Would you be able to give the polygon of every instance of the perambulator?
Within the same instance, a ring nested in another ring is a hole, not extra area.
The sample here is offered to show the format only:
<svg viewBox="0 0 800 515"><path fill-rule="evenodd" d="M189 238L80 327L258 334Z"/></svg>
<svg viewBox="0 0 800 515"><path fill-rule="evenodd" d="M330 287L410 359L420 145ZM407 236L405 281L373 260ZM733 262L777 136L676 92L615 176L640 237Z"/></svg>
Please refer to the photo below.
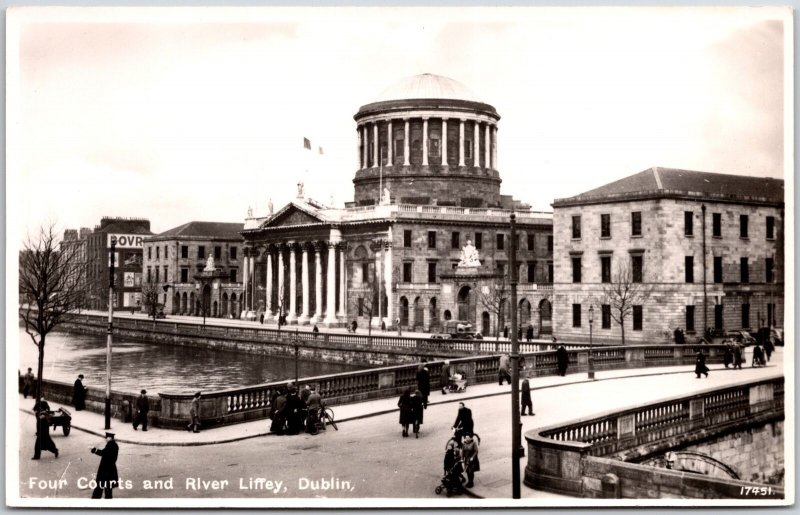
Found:
<svg viewBox="0 0 800 515"><path fill-rule="evenodd" d="M450 376L448 382L447 387L447 391L454 393L461 393L466 392L467 384L466 375L462 373L457 372Z"/></svg>
<svg viewBox="0 0 800 515"><path fill-rule="evenodd" d="M454 495L463 493L465 491L464 484L465 483L463 462L461 459L459 451L450 441L445 454L444 467L445 472L440 483L435 489L435 493L438 495L444 490L448 497Z"/></svg>

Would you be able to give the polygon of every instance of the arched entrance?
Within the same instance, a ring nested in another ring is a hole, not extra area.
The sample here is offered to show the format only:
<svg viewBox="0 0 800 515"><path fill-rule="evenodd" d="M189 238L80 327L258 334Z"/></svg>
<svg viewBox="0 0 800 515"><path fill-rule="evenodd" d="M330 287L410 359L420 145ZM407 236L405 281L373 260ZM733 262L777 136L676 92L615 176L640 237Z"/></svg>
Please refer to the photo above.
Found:
<svg viewBox="0 0 800 515"><path fill-rule="evenodd" d="M424 324L424 308L423 303L420 297L416 297L413 304L414 312L414 330L423 328Z"/></svg>
<svg viewBox="0 0 800 515"><path fill-rule="evenodd" d="M464 286L458 291L457 302L457 314L458 320L469 322L474 325L475 321L475 312L474 295L470 286Z"/></svg>
<svg viewBox="0 0 800 515"><path fill-rule="evenodd" d="M218 301L216 300L213 301L212 316L214 317L218 317Z"/></svg>
<svg viewBox="0 0 800 515"><path fill-rule="evenodd" d="M519 303L519 324L523 329L523 333L531 323L531 304L527 299L523 298Z"/></svg>
<svg viewBox="0 0 800 515"><path fill-rule="evenodd" d="M226 318L227 318L229 311L229 305L228 296L227 292L224 292L222 296L221 303L221 314L220 312L221 317Z"/></svg>
<svg viewBox="0 0 800 515"><path fill-rule="evenodd" d="M208 283L203 288L202 299L201 314L205 314L205 316L210 316L211 300L211 287Z"/></svg>
<svg viewBox="0 0 800 515"><path fill-rule="evenodd" d="M447 321L451 320L452 316L451 317L451 313L449 310L445 310L443 314L444 320Z"/></svg>
<svg viewBox="0 0 800 515"><path fill-rule="evenodd" d="M429 330L432 331L438 328L440 324L439 322L439 318L437 301L436 297L432 297L429 303Z"/></svg>
<svg viewBox="0 0 800 515"><path fill-rule="evenodd" d="M406 327L408 326L409 320L409 303L406 297L404 296L400 298L400 325Z"/></svg>
<svg viewBox="0 0 800 515"><path fill-rule="evenodd" d="M490 316L488 312L484 311L481 316L481 329L482 335L487 336L491 334Z"/></svg>
<svg viewBox="0 0 800 515"><path fill-rule="evenodd" d="M548 299L544 299L540 302L539 306L540 324L539 323L540 330L540 334L552 334L552 308L551 304Z"/></svg>
<svg viewBox="0 0 800 515"><path fill-rule="evenodd" d="M176 293L174 295L172 309L172 314L180 314L181 300L180 294Z"/></svg>
<svg viewBox="0 0 800 515"><path fill-rule="evenodd" d="M189 296L189 300L188 313L190 315L197 315L197 310L196 312L197 304L196 297L194 292L191 292Z"/></svg>

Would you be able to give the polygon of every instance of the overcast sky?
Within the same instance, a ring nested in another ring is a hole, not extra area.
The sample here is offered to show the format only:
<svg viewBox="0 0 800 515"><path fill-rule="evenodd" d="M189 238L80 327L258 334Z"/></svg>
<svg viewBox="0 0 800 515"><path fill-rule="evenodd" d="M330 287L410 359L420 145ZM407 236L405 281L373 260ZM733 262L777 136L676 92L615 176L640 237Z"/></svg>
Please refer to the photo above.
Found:
<svg viewBox="0 0 800 515"><path fill-rule="evenodd" d="M790 10L770 8L605 8L435 8L394 9L382 8L95 10L45 8L8 13L8 167L9 217L24 232L52 219L62 227L95 226L103 215L149 218L156 234L192 220L242 222L249 206L262 216L271 197L276 210L294 197L298 180L304 180L309 197L338 206L352 199L357 156L354 114L397 80L421 73L436 73L460 81L500 113L498 155L503 191L546 211L554 198L571 196L654 166L782 178L786 164L784 98L784 51ZM303 137L324 148L324 157L309 159L303 148Z"/></svg>

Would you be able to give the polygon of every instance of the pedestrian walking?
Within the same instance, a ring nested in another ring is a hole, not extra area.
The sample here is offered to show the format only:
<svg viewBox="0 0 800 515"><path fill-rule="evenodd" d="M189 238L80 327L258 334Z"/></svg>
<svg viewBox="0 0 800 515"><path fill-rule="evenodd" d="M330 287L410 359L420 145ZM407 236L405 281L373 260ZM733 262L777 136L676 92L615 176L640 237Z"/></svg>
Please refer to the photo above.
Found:
<svg viewBox="0 0 800 515"><path fill-rule="evenodd" d="M23 386L22 390L24 398L27 399L28 395L33 395L34 386L35 378L32 372L32 368L29 367L26 374L23 377Z"/></svg>
<svg viewBox="0 0 800 515"><path fill-rule="evenodd" d="M760 345L757 342L753 349L752 367L761 366L765 366L766 364L764 356L764 352Z"/></svg>
<svg viewBox="0 0 800 515"><path fill-rule="evenodd" d="M356 333L358 324L356 320L353 320L351 324L351 328L353 333Z"/></svg>
<svg viewBox="0 0 800 515"><path fill-rule="evenodd" d="M732 343L733 361L733 369L742 369L742 363L744 360L744 351L742 347L736 343Z"/></svg>
<svg viewBox="0 0 800 515"><path fill-rule="evenodd" d="M533 328L530 324L527 328L526 333L526 342L531 342L533 338Z"/></svg>
<svg viewBox="0 0 800 515"><path fill-rule="evenodd" d="M467 475L468 481L465 487L471 489L474 485L474 473L480 471L480 464L478 454L478 441L471 435L465 435L461 450L461 455Z"/></svg>
<svg viewBox="0 0 800 515"><path fill-rule="evenodd" d="M315 324L313 327L312 331L314 339L316 339L319 332L318 326Z"/></svg>
<svg viewBox="0 0 800 515"><path fill-rule="evenodd" d="M507 380L509 385L511 384L510 365L510 358L508 354L504 354L499 357L498 376L499 385L503 386L503 379Z"/></svg>
<svg viewBox="0 0 800 515"><path fill-rule="evenodd" d="M411 396L410 389L406 388L402 394L398 401L399 413L399 422L403 429L402 432L402 437L408 437L408 426L414 423L414 410Z"/></svg>
<svg viewBox="0 0 800 515"><path fill-rule="evenodd" d="M382 320L380 325L381 331L386 332L386 326L385 321Z"/></svg>
<svg viewBox="0 0 800 515"><path fill-rule="evenodd" d="M33 407L33 411L36 415L41 412L50 412L51 410L49 404L42 396L41 399L37 400Z"/></svg>
<svg viewBox="0 0 800 515"><path fill-rule="evenodd" d="M447 389L449 385L451 374L451 368L448 360L445 360L442 365L440 379L441 390L443 395L447 395Z"/></svg>
<svg viewBox="0 0 800 515"><path fill-rule="evenodd" d="M141 423L143 431L147 431L148 419L148 414L150 408L146 390L142 389L139 397L136 398L135 414L133 422L133 426L134 430L138 430L138 427Z"/></svg>
<svg viewBox="0 0 800 515"><path fill-rule="evenodd" d="M427 409L429 394L430 396L430 377L429 370L424 362L419 365L416 376L417 388L421 393L423 405L423 409Z"/></svg>
<svg viewBox="0 0 800 515"><path fill-rule="evenodd" d="M508 326L504 326L503 332L503 336L506 340L508 338L509 330Z"/></svg>
<svg viewBox="0 0 800 515"><path fill-rule="evenodd" d="M465 406L464 402L459 402L459 408L457 416L452 427L455 431L454 436L459 446L460 446L463 438L468 435L471 436L474 434L474 422L471 410Z"/></svg>
<svg viewBox="0 0 800 515"><path fill-rule="evenodd" d="M730 341L726 341L725 346L723 360L724 365L726 369L733 363L733 350L732 345Z"/></svg>
<svg viewBox="0 0 800 515"><path fill-rule="evenodd" d="M271 414L272 424L271 422L270 432L280 435L285 434L286 413L287 397L284 389L281 388L276 391L274 398L271 403L272 407Z"/></svg>
<svg viewBox="0 0 800 515"><path fill-rule="evenodd" d="M532 410L532 403L530 387L528 379L523 379L521 386L521 415L524 416L526 415L526 409L527 407L528 414L532 416L536 414Z"/></svg>
<svg viewBox="0 0 800 515"><path fill-rule="evenodd" d="M702 350L698 350L696 356L696 365L695 370L696 378L700 378L701 375L705 375L706 379L708 377L708 373L709 369L706 365L706 357Z"/></svg>
<svg viewBox="0 0 800 515"><path fill-rule="evenodd" d="M764 352L766 356L766 361L769 362L771 358L771 355L774 350L774 345L772 341L770 336L767 336L763 345Z"/></svg>
<svg viewBox="0 0 800 515"><path fill-rule="evenodd" d="M522 325L521 327L520 325L517 331L517 342L522 341L523 333Z"/></svg>
<svg viewBox="0 0 800 515"><path fill-rule="evenodd" d="M196 392L191 402L190 415L190 422L187 427L187 430L195 433L199 433L200 419L200 404L201 392Z"/></svg>
<svg viewBox="0 0 800 515"><path fill-rule="evenodd" d="M42 410L36 413L36 436L33 460L39 460L41 457L41 451L45 450L53 453L57 459L60 452L51 438L49 432L50 426L50 420L48 411Z"/></svg>
<svg viewBox="0 0 800 515"><path fill-rule="evenodd" d="M402 336L402 331L399 318L398 317L395 321L395 328L396 326L398 336Z"/></svg>
<svg viewBox="0 0 800 515"><path fill-rule="evenodd" d="M412 395L411 398L413 414L413 430L416 438L420 437L419 436L420 427L423 423L424 417L424 407L422 394L419 390L415 390Z"/></svg>
<svg viewBox="0 0 800 515"><path fill-rule="evenodd" d="M79 374L78 377L74 383L72 403L76 411L80 411L85 409L85 403L86 393L88 389L84 387L82 381L84 378L84 374Z"/></svg>
<svg viewBox="0 0 800 515"><path fill-rule="evenodd" d="M556 351L556 357L558 372L560 376L565 376L568 366L568 354L564 346L560 345Z"/></svg>
<svg viewBox="0 0 800 515"><path fill-rule="evenodd" d="M102 449L92 448L91 452L102 457L96 475L96 481L97 485L94 489L92 495L92 499L100 499L104 495L106 499L112 499L113 493L113 488L117 487L119 482L119 478L116 464L119 452L119 448L114 438L114 433L110 432L106 432L106 446Z"/></svg>

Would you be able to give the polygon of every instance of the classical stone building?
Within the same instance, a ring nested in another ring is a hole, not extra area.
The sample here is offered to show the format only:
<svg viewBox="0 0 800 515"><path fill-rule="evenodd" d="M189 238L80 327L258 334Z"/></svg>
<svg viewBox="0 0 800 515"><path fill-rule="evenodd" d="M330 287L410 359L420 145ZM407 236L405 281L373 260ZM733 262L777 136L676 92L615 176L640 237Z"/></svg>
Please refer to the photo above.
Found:
<svg viewBox="0 0 800 515"><path fill-rule="evenodd" d="M143 280L154 282L160 290L167 290L163 294L164 313L173 314L202 316L204 308L207 317L221 317L238 316L241 310L242 286L241 278L243 239L240 233L243 228L243 223L231 223L192 221L145 239L144 244ZM214 267L213 274L203 273L210 262Z"/></svg>
<svg viewBox="0 0 800 515"><path fill-rule="evenodd" d="M679 327L691 337L700 337L707 326L721 330L745 329L754 330L764 324L783 325L784 259L784 189L782 180L660 168L653 168L570 198L558 199L554 202L555 276L554 326L557 336L569 341L589 339L589 308L593 310L593 336L596 341L619 342L622 328L612 319L614 296L607 293L612 287L627 285L644 293L630 302L631 308L624 325L626 342L648 343L663 342ZM620 272L629 279L619 280Z"/></svg>
<svg viewBox="0 0 800 515"><path fill-rule="evenodd" d="M385 322L387 326L429 331L439 330L447 319L472 322L479 331L489 334L506 325L508 289L502 283L508 274L509 218L512 210L517 213L519 241L521 325L548 332L550 328L550 300L552 293L552 214L531 211L529 206L500 193L501 180L497 165L497 128L500 117L492 106L478 100L464 85L445 77L425 74L402 80L359 109L355 116L359 158L354 180L354 200L343 209L330 208L305 196L301 182L296 199L272 215L247 218L243 234L245 241L243 278L245 285L243 315L252 317L264 313L269 320L284 313L288 323L339 325L355 320L360 324ZM467 241L473 242L481 262L481 267L457 267Z"/></svg>

